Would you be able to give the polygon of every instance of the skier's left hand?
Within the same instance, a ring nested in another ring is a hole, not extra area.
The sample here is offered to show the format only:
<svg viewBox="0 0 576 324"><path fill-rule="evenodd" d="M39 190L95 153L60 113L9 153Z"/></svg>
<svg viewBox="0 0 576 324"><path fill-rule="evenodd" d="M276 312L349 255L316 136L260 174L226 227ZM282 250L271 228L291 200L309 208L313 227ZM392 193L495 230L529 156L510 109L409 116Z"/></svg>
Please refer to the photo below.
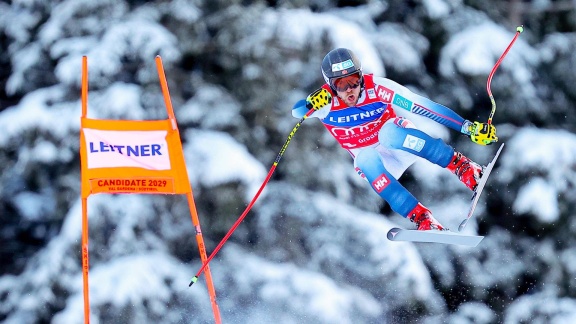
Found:
<svg viewBox="0 0 576 324"><path fill-rule="evenodd" d="M496 134L496 127L491 124L476 121L470 125L470 132L469 136L474 143L481 145L488 145L498 141Z"/></svg>

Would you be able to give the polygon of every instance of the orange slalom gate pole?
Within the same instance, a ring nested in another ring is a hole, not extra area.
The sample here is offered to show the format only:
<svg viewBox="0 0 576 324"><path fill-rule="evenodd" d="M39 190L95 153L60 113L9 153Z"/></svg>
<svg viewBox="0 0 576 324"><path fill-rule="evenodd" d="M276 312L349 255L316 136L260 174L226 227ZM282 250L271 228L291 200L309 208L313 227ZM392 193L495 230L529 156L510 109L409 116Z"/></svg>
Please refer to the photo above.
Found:
<svg viewBox="0 0 576 324"><path fill-rule="evenodd" d="M89 282L88 277L89 265L88 242L88 231L87 208L87 199L83 197L82 202L82 261L83 283L84 292L83 290L84 298L84 316L85 318L84 323L88 324L90 320L90 314L89 291Z"/></svg>
<svg viewBox="0 0 576 324"><path fill-rule="evenodd" d="M203 238L199 220L192 193L191 187L190 190L187 194L188 203L193 225L196 232L196 239L199 249L201 259L204 264L207 259L206 250ZM176 120L171 101L168 87L161 58L158 54L155 59L165 103L172 126L174 130L177 130ZM208 290L213 311L215 318L215 323L220 324L221 322L221 318L218 306L216 300L216 294L211 274L209 267L205 267L205 273Z"/></svg>
<svg viewBox="0 0 576 324"><path fill-rule="evenodd" d="M176 120L171 101L170 97L166 78L161 58L158 54L155 59L159 76L161 87L169 119L171 119L172 127L175 131L177 129Z"/></svg>
<svg viewBox="0 0 576 324"><path fill-rule="evenodd" d="M87 106L88 84L88 70L87 57L83 55L82 60L82 77L81 94L82 116L82 117L86 117L87 113Z"/></svg>
<svg viewBox="0 0 576 324"><path fill-rule="evenodd" d="M195 204L193 198L192 193L188 193L187 197L192 220L196 234L196 239L199 249L202 263L205 263L207 261L207 257L206 250L203 238L199 220L196 210ZM220 311L216 300L216 294L211 273L209 266L207 266L204 271L207 285L210 297L212 308L215 318L215 322L219 324L221 323Z"/></svg>
<svg viewBox="0 0 576 324"><path fill-rule="evenodd" d="M81 242L83 285L84 309L84 320L85 324L88 324L90 320L89 286L89 279L88 275L89 269L89 254L88 245L89 239L87 211L87 199L82 197L82 238ZM82 117L86 117L87 111L88 74L87 57L83 55L82 62L82 76L81 95Z"/></svg>

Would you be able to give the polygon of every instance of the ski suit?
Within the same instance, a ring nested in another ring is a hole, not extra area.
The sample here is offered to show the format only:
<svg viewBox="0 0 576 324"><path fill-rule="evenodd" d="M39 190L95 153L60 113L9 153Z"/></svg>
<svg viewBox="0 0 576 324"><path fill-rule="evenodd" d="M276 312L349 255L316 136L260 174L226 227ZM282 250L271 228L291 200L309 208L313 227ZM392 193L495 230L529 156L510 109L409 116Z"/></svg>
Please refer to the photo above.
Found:
<svg viewBox="0 0 576 324"><path fill-rule="evenodd" d="M363 87L357 104L352 107L346 106L326 84L322 87L331 93L333 102L309 116L319 118L330 133L344 149L348 151L354 159L354 166L359 175L366 179L377 193L388 202L392 210L406 218L419 201L398 182L399 177L420 157L444 168L447 167L454 155L454 149L440 139L434 138L419 129L408 119L396 116L396 110L401 109L427 117L441 124L464 134L470 123L452 110L425 97L415 94L405 87L389 79L365 74ZM304 99L293 107L292 116L302 118L308 111Z"/></svg>

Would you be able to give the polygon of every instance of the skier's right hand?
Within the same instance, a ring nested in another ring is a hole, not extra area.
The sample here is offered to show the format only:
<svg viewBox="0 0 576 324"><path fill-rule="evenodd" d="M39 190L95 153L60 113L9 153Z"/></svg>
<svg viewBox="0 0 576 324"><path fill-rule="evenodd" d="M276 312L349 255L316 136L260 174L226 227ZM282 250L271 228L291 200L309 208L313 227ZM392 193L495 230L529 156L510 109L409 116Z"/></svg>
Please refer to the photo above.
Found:
<svg viewBox="0 0 576 324"><path fill-rule="evenodd" d="M498 141L496 134L496 127L492 124L475 121L474 123L470 125L470 137L473 142L477 144L484 145L488 145Z"/></svg>
<svg viewBox="0 0 576 324"><path fill-rule="evenodd" d="M331 104L332 100L332 96L331 95L326 89L322 88L320 88L309 95L306 99L306 107L309 109L314 109L315 111L319 110L327 105Z"/></svg>

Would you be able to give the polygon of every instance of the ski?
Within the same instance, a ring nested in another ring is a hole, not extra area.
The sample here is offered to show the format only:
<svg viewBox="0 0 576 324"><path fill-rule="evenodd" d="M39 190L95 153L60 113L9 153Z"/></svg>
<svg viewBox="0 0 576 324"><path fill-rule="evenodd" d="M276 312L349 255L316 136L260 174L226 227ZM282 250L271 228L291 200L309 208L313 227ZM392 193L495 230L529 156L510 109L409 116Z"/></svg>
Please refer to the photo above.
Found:
<svg viewBox="0 0 576 324"><path fill-rule="evenodd" d="M387 238L392 241L405 241L410 242L433 243L438 243L469 246L473 247L477 246L481 241L485 237L481 236L465 235L454 232L448 230L444 231L432 230L423 231L417 230L410 230L398 228L393 228L387 232Z"/></svg>
<svg viewBox="0 0 576 324"><path fill-rule="evenodd" d="M492 160L485 168L482 176L474 193L472 197L472 201L467 217L463 220L459 226L458 231L462 231L472 216L475 210L480 197L483 190L487 182L489 176L504 146L504 142L499 148L496 154Z"/></svg>

